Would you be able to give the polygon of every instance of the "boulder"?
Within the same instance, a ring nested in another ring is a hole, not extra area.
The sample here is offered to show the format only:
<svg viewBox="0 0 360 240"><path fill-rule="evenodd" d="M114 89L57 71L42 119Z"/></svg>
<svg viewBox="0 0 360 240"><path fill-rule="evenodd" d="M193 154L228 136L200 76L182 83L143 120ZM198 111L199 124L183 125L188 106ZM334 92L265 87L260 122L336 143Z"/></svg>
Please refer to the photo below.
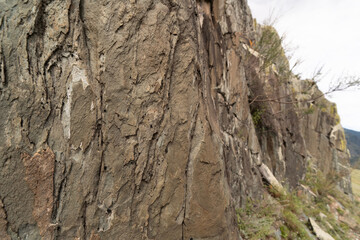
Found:
<svg viewBox="0 0 360 240"><path fill-rule="evenodd" d="M335 240L332 236L320 228L320 226L316 223L314 219L310 217L309 219L309 223L311 226L315 234L318 238L318 239L323 240Z"/></svg>

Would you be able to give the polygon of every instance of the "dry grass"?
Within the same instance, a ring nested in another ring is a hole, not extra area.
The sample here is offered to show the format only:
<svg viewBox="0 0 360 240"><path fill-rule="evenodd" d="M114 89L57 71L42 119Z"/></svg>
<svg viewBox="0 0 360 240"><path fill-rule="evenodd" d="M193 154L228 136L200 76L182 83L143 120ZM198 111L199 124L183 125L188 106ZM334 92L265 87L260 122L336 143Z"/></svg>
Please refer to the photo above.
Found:
<svg viewBox="0 0 360 240"><path fill-rule="evenodd" d="M360 197L360 170L358 169L353 169L351 175L352 186L354 195L355 195L359 197Z"/></svg>

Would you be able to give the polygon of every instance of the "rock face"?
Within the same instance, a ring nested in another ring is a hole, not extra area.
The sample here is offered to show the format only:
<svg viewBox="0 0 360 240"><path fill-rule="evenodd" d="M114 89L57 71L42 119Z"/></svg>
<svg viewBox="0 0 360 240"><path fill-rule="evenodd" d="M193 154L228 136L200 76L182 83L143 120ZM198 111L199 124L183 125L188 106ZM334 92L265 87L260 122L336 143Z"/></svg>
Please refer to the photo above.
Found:
<svg viewBox="0 0 360 240"><path fill-rule="evenodd" d="M306 142L307 156L313 159L319 169L327 174L336 175L340 179L338 183L339 187L346 193L351 195L352 193L350 173L351 171L349 160L350 156L346 141L344 130L340 123L340 118L337 112L336 104L330 102L323 97L321 92L317 89L316 85L313 85L308 92L309 93L298 97L305 99L316 99L315 101L307 102L300 105L306 115L301 118L301 128L302 134ZM307 88L309 82L300 82L303 88Z"/></svg>
<svg viewBox="0 0 360 240"><path fill-rule="evenodd" d="M243 206L247 198L261 198L263 190L259 166L265 163L277 179L294 188L304 175L307 160L310 156L318 160L319 167L329 171L345 166L348 158L342 129L338 121L333 121L336 110L323 113L320 107L315 114L304 116L299 105L293 94L304 83L292 78L281 84L275 70L261 71L261 55L251 48L251 42L257 39L257 30L245 0L114 1L48 0L12 1L0 1L0 137L0 238L6 239L239 239L235 209ZM253 101L256 95L276 96L289 102L285 104L280 101ZM344 180L343 186L349 193L351 189ZM262 111L260 124L255 118Z"/></svg>

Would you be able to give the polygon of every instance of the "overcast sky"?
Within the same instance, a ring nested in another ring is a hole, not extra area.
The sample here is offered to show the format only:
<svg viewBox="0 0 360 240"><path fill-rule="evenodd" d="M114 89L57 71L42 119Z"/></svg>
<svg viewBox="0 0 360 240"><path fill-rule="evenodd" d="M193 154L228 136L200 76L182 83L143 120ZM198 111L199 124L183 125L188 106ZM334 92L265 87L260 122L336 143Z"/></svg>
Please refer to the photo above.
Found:
<svg viewBox="0 0 360 240"><path fill-rule="evenodd" d="M313 72L323 65L324 76L319 85L322 91L326 91L329 87L330 82L340 76L349 75L356 75L360 77L360 32L359 28L360 20L360 0L248 0L253 16L260 23L267 19L272 15L278 19L275 25L276 29L282 34L286 33L286 42L296 49L294 52L295 57L303 61L301 65L296 69L304 78L312 76ZM343 127L355 130L360 131L360 90L348 90L343 92L334 93L327 97L331 101L336 102Z"/></svg>

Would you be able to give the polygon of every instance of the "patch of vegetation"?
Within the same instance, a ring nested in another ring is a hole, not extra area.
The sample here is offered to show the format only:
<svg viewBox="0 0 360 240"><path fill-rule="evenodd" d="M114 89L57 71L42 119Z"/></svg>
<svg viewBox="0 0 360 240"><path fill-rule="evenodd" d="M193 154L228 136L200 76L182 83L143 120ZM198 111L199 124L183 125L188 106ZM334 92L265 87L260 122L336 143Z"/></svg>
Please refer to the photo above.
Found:
<svg viewBox="0 0 360 240"><path fill-rule="evenodd" d="M353 239L356 234L354 231L360 232L360 217L359 202L353 200L337 188L336 181L340 178L338 174L331 173L327 175L318 170L309 166L307 173L303 182L303 188L292 191L287 190L281 192L270 186L267 187L269 194L267 200L257 202L249 200L244 208L237 211L239 228L243 239L274 239L276 230L280 230L282 239L310 239L311 229L308 222L308 217L312 217L324 231L332 235L334 239L339 240ZM347 224L338 219L350 219L358 225L357 230L352 228ZM307 191L313 191L312 195Z"/></svg>
<svg viewBox="0 0 360 240"><path fill-rule="evenodd" d="M262 114L263 116L264 110L261 108L255 108L252 112L252 114L251 112L253 122L255 126L255 127L259 127L261 124L262 118Z"/></svg>
<svg viewBox="0 0 360 240"><path fill-rule="evenodd" d="M238 226L240 230L241 235L246 239L252 240L265 239L270 236L274 235L274 230L273 226L276 220L276 215L273 210L273 206L263 202L255 201L248 199L245 208L239 209L237 210L238 222Z"/></svg>
<svg viewBox="0 0 360 240"><path fill-rule="evenodd" d="M354 195L360 197L360 170L358 169L353 169L351 173L351 177L353 193Z"/></svg>
<svg viewBox="0 0 360 240"><path fill-rule="evenodd" d="M295 237L298 239L308 239L308 235L305 224L299 220L299 217L294 213L290 210L285 208L283 212L283 218L286 225L290 231L289 237ZM296 236L291 236L291 235L295 235ZM295 238L291 238L289 239L293 239Z"/></svg>
<svg viewBox="0 0 360 240"><path fill-rule="evenodd" d="M274 63L278 62L280 57L284 56L285 58L285 53L282 47L283 37L280 37L276 31L272 26L268 25L267 26L263 26L260 38L259 39L256 43L254 49L262 55L263 59L263 63L262 68L265 69L270 66Z"/></svg>
<svg viewBox="0 0 360 240"><path fill-rule="evenodd" d="M288 59L287 54L289 55L289 52L283 47L284 43L284 35L280 37L275 28L271 24L261 27L261 34L258 40L254 46L255 51L259 52L262 57L263 62L260 66L261 70L265 70L266 73L271 69L275 71L278 75L280 80L285 80L289 78L292 73L292 69L300 62L298 61L290 70L290 67Z"/></svg>
<svg viewBox="0 0 360 240"><path fill-rule="evenodd" d="M311 105L310 107L304 110L304 114L308 115L314 113L315 109L314 105Z"/></svg>
<svg viewBox="0 0 360 240"><path fill-rule="evenodd" d="M334 172L328 173L330 174L325 175L319 170L315 170L315 169L309 166L308 167L306 173L305 179L302 183L310 187L310 188L313 192L321 197L326 197L329 195L334 195L336 184L339 180L341 177L340 175Z"/></svg>
<svg viewBox="0 0 360 240"><path fill-rule="evenodd" d="M306 227L305 223L300 220L306 206L305 204L305 200L296 195L296 191L291 191L281 192L277 191L273 188L269 188L271 195L274 196L281 205L283 210L280 218L283 223L282 227L280 229L284 238L287 239L308 239L309 236ZM285 231L288 230L289 232Z"/></svg>
<svg viewBox="0 0 360 240"><path fill-rule="evenodd" d="M336 239L341 240L352 239L348 237L349 235L349 226L338 220L338 216L341 216L349 218L355 218L358 224L360 224L359 211L354 201L347 195L337 188L336 182L341 178L340 174L332 172L326 175L321 172L310 167L309 166L303 184L308 186L316 195L316 198L306 203L307 207L304 209L304 213L308 216L314 218L322 228ZM335 209L330 209L330 205L336 204L336 202L342 206Z"/></svg>
<svg viewBox="0 0 360 240"><path fill-rule="evenodd" d="M289 229L288 229L286 225L282 225L281 227L280 225L281 236L282 238L287 239L289 238L287 237L289 237L291 233Z"/></svg>

